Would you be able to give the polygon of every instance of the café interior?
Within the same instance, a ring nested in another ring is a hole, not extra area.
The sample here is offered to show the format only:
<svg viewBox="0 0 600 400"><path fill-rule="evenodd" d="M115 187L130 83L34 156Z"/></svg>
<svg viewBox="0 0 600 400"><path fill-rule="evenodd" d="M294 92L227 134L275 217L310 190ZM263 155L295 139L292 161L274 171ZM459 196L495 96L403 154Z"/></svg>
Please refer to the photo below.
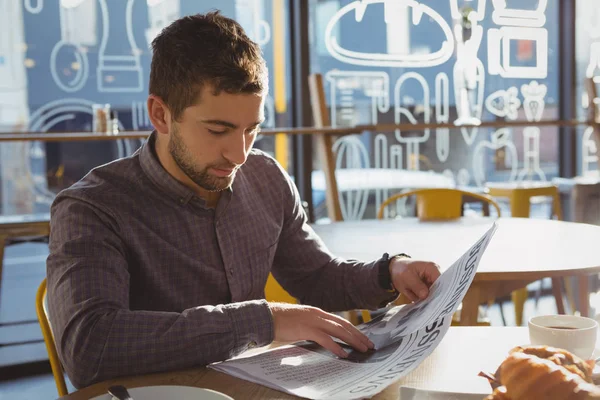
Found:
<svg viewBox="0 0 600 400"><path fill-rule="evenodd" d="M297 187L308 222L332 253L344 259L374 260L389 251L436 262L444 272L495 222L498 227L465 294L451 315L451 326L437 348L415 370L391 383L374 399L427 398L482 399L493 391L479 371L494 372L514 347L533 344L537 318L563 316L593 323L595 335L600 315L600 201L600 1L587 0L0 0L0 399L62 399L105 398L107 384L75 389L61 367L52 333L52 319L45 306L46 259L49 253L50 208L58 193L76 183L95 167L135 154L153 130L147 107L152 40L170 23L182 17L216 10L237 21L262 51L269 73L269 90L264 103L265 120L253 146L275 158ZM127 377L124 386L181 385L212 389L235 398L272 399L299 397L199 367L177 374ZM298 303L270 274L264 289L266 301ZM386 310L353 310L339 314L355 325L366 323ZM568 349L578 338L570 335L563 347ZM599 357L600 340L592 353L582 357ZM401 295L395 305L411 303Z"/></svg>

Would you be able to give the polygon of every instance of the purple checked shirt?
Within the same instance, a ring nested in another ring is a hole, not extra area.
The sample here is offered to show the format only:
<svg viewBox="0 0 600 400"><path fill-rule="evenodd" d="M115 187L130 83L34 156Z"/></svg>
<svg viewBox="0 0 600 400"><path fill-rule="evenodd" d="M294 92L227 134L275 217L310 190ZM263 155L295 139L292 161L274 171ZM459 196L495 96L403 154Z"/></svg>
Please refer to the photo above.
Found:
<svg viewBox="0 0 600 400"><path fill-rule="evenodd" d="M375 262L364 263L334 258L308 224L296 187L277 162L261 151L253 150L238 172L231 189L224 191L215 209L206 207L205 202L164 170L154 153L154 135L133 155L94 169L79 182L58 194L51 210L50 254L47 261L49 315L61 362L76 388L115 377L200 366L232 357L254 346L263 346L272 342L274 334L272 315L263 294L269 271L288 292L303 303L334 311L364 308L372 309L389 300L390 294L379 287Z"/></svg>

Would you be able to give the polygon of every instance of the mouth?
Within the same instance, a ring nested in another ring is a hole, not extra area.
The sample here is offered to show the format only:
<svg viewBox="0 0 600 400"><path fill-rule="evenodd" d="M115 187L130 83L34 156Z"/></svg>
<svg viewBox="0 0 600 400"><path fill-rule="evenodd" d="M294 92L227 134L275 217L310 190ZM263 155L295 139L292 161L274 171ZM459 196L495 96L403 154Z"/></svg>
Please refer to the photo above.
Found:
<svg viewBox="0 0 600 400"><path fill-rule="evenodd" d="M234 173L235 169L236 168L228 168L224 169L218 168L211 168L212 173L217 176L220 177L228 177L232 175Z"/></svg>

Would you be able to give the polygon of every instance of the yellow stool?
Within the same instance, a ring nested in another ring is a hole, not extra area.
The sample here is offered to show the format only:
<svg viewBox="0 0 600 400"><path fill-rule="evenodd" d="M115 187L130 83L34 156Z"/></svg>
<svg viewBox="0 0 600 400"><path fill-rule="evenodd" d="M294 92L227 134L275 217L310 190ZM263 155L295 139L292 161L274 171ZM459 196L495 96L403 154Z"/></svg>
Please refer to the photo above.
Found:
<svg viewBox="0 0 600 400"><path fill-rule="evenodd" d="M559 220L563 219L558 187L548 182L511 182L507 183L487 183L488 194L493 197L503 197L509 199L511 211L511 216L517 218L530 218L530 206L532 197L552 197L552 213L555 218ZM512 293L512 300L515 306L515 318L517 326L521 326L523 321L523 311L525 302L528 296L527 288L522 288ZM559 311L564 311L562 297L560 290L553 290ZM559 278L552 278L552 285L561 288L561 282Z"/></svg>

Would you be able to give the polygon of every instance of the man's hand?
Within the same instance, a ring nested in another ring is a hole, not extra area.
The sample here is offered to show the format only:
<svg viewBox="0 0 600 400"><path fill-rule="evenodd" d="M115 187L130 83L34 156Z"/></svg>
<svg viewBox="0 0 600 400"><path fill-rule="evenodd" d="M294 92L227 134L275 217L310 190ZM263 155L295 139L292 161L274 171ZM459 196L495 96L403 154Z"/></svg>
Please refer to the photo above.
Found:
<svg viewBox="0 0 600 400"><path fill-rule="evenodd" d="M314 307L281 303L269 303L274 323L274 340L279 341L294 341L307 340L315 342L342 358L346 358L347 354L338 343L333 340L331 336L340 339L358 351L364 352L375 347L373 343L347 320Z"/></svg>
<svg viewBox="0 0 600 400"><path fill-rule="evenodd" d="M432 262L415 260L408 258L396 257L389 263L390 274L393 284L397 291L404 295L413 302L421 299L425 299L429 294L429 288L438 278L441 275L439 266Z"/></svg>

